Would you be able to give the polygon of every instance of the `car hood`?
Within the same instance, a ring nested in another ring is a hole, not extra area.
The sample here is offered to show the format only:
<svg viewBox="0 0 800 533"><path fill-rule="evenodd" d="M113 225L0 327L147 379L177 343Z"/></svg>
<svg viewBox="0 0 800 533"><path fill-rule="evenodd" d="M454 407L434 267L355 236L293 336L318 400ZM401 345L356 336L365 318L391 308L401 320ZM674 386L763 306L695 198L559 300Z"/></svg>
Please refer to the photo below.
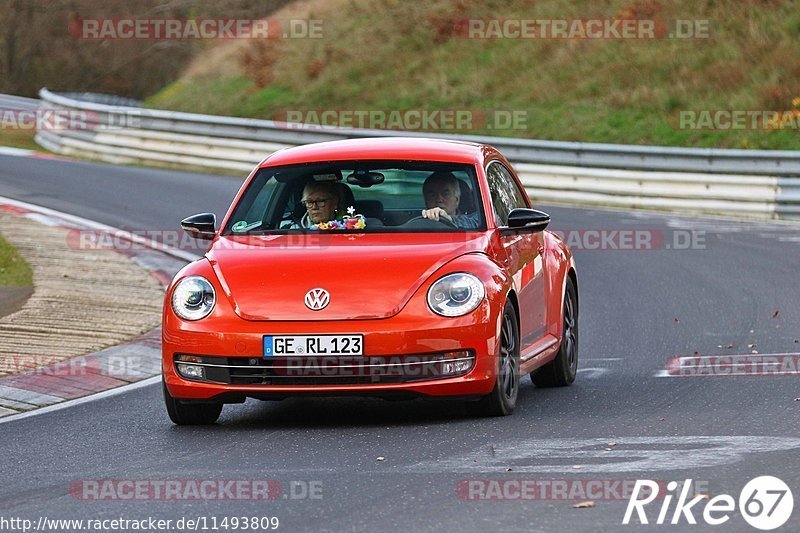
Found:
<svg viewBox="0 0 800 533"><path fill-rule="evenodd" d="M226 295L238 316L250 321L342 320L388 318L398 313L427 278L448 261L469 252L485 252L488 242L483 233L370 234L313 234L219 237L212 246L207 255ZM321 310L311 311L305 304L306 293L315 288L325 289L330 295L328 306Z"/></svg>

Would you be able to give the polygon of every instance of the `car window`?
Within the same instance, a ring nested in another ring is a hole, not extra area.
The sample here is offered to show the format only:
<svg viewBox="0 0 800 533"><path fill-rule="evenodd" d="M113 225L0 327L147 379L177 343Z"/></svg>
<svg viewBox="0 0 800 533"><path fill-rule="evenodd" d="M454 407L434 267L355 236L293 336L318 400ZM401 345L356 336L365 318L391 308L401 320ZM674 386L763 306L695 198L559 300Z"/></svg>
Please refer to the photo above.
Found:
<svg viewBox="0 0 800 533"><path fill-rule="evenodd" d="M224 231L228 234L248 234L309 229L316 230L357 230L365 232L400 231L434 231L485 230L485 222L474 165L432 162L378 161L351 161L263 168L259 170L236 205ZM450 191L451 202L445 204L453 223L447 224L429 220L420 220L422 210L430 208L431 187L434 182L445 185ZM330 206L323 222L311 220L310 214ZM364 219L362 224L347 223L352 216ZM312 203L322 198L326 203L318 207ZM307 195L311 189L318 193L312 197Z"/></svg>
<svg viewBox="0 0 800 533"><path fill-rule="evenodd" d="M511 211L516 208L523 208L528 207L524 193L517 185L510 171L501 164L497 162L492 162L487 169L487 176L495 218L498 226L506 226L508 223L508 216Z"/></svg>

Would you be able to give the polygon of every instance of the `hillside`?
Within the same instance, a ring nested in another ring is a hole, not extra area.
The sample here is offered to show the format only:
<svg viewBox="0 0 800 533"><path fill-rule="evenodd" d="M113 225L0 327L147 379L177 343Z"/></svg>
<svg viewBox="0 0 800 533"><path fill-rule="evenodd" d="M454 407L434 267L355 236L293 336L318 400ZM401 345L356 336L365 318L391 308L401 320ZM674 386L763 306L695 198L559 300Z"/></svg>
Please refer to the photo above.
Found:
<svg viewBox="0 0 800 533"><path fill-rule="evenodd" d="M286 5L275 17L321 19L324 37L221 43L201 53L179 79L148 99L149 106L205 113L280 119L287 110L470 110L523 112L526 118L524 129L473 128L465 132L560 140L719 147L800 149L800 132L796 129L772 131L763 128L725 131L679 129L677 116L681 110L790 110L800 103L800 16L796 3L773 0L613 0L586 2L517 0L480 3L463 0L434 0L420 3L395 0L307 0ZM568 39L464 39L454 21L467 18L538 19L568 19L617 18L709 20L710 37L701 39L610 40Z"/></svg>
<svg viewBox="0 0 800 533"><path fill-rule="evenodd" d="M0 19L3 23L0 33L0 92L35 97L39 89L44 86L57 91L106 93L139 99L156 91L175 79L195 55L213 45L213 41L191 40L88 40L79 38L78 28L82 19L129 19L240 18L255 18L267 16L290 0L183 0L166 2L162 0L102 0L0 0Z"/></svg>

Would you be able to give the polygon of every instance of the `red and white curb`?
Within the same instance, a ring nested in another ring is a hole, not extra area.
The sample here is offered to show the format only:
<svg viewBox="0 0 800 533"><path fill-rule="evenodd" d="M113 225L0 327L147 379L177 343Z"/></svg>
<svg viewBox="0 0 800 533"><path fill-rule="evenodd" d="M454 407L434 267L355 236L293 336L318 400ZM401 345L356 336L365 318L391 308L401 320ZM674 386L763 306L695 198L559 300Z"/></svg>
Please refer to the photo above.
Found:
<svg viewBox="0 0 800 533"><path fill-rule="evenodd" d="M160 379L161 361L161 331L160 327L130 342L64 361L0 378L0 423L45 413L156 383ZM83 218L0 196L0 212L8 212L46 224L71 230L111 231L115 236L139 245L116 251L125 254L166 286L178 270L198 256L185 251L168 247L137 235Z"/></svg>

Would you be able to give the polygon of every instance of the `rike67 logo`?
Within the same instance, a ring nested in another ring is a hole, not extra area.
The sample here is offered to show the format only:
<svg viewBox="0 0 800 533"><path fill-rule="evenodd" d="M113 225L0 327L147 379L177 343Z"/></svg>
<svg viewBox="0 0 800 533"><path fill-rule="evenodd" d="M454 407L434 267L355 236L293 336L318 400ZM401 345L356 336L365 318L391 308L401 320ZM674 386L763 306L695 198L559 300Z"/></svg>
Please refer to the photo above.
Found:
<svg viewBox="0 0 800 533"><path fill-rule="evenodd" d="M712 526L721 525L729 521L732 513L736 511L737 503L733 496L722 494L710 498L705 495L695 495L690 499L689 493L693 480L688 479L682 484L679 496L676 490L680 485L673 480L666 485L666 494L659 495L659 490L663 485L651 480L637 480L630 498L622 523L626 525L630 524L635 511L639 524L649 524L652 517L648 518L645 507L659 498L661 503L655 523L661 525L667 523L675 525L684 521L689 524L698 524L694 513L702 511L702 518L705 523ZM787 522L793 512L793 498L791 490L781 479L771 476L760 476L749 481L740 492L738 500L738 509L745 521L751 526L760 530L772 530L780 527ZM670 510L675 495L677 500L670 518ZM705 505L695 510L695 506L706 499Z"/></svg>

